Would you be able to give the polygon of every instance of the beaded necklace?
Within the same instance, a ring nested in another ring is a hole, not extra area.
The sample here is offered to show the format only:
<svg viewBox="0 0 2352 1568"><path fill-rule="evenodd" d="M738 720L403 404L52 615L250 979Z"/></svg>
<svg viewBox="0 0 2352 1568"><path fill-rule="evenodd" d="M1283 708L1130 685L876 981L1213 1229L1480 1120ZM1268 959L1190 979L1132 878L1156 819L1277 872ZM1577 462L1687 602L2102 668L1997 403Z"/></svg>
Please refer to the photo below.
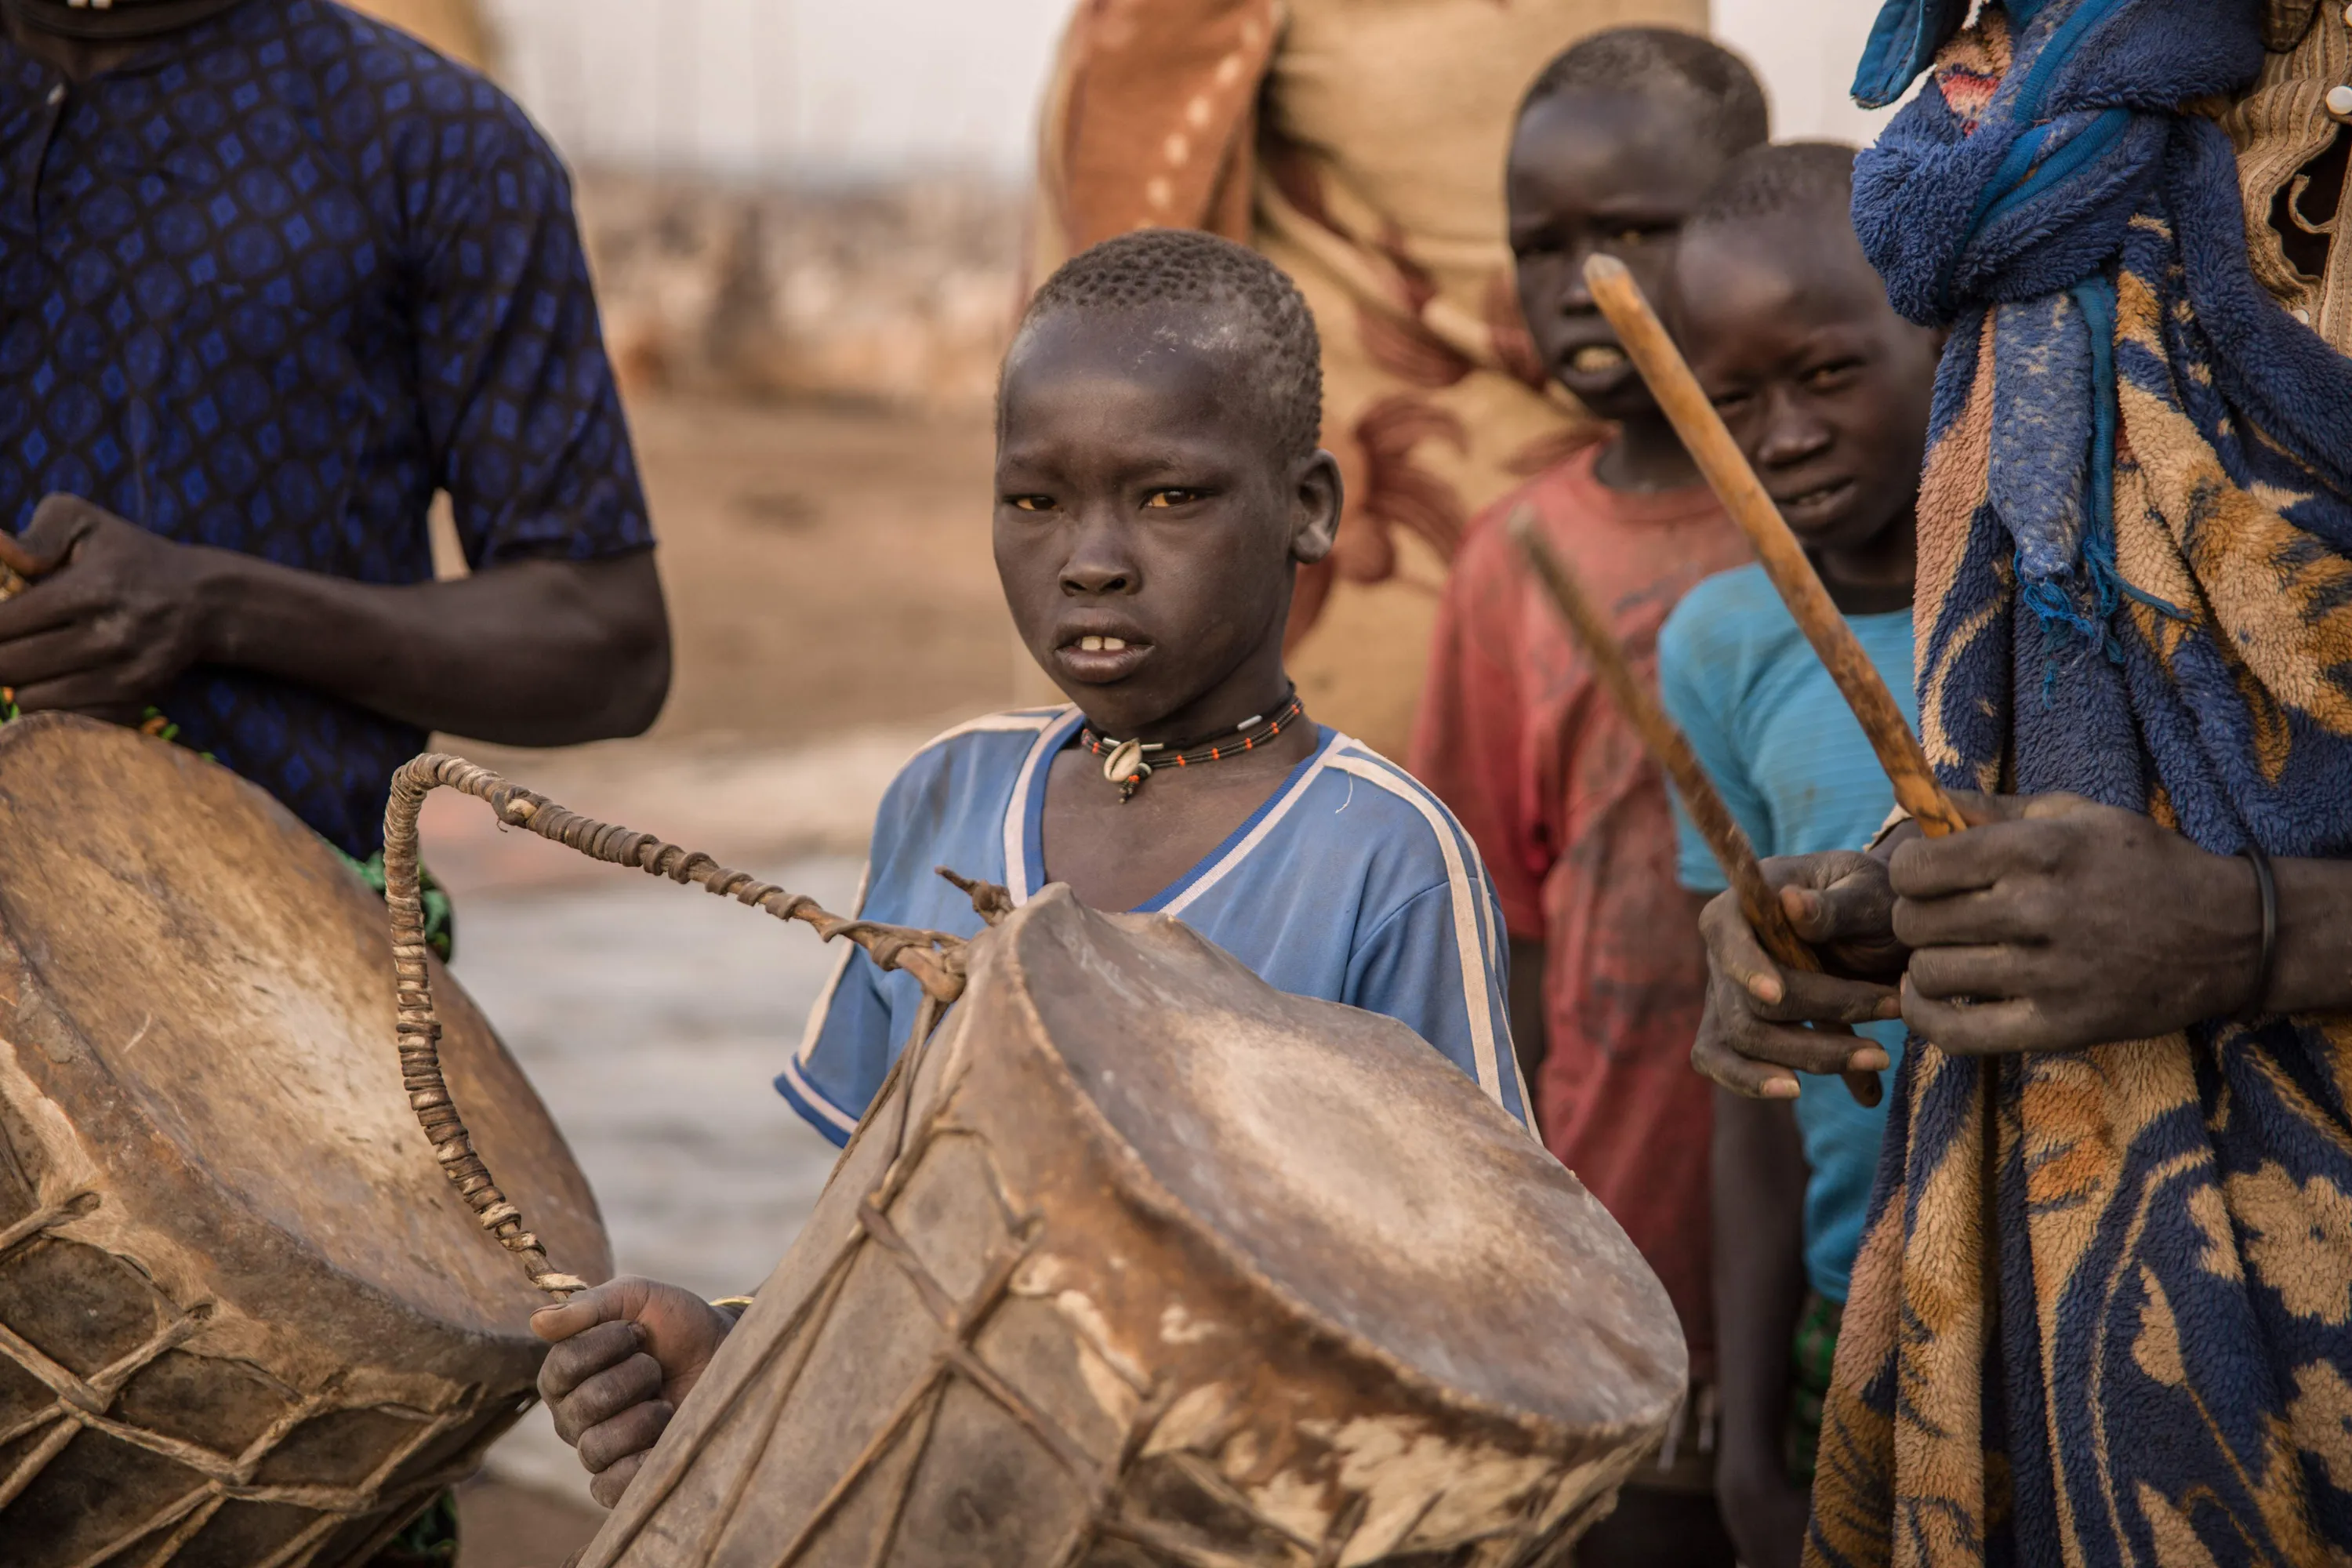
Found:
<svg viewBox="0 0 2352 1568"><path fill-rule="evenodd" d="M1257 745L1268 742L1304 718L1303 702L1293 687L1284 705L1271 716L1253 716L1224 735L1171 752L1169 743L1147 743L1136 739L1114 742L1087 727L1081 729L1079 741L1092 754L1105 757L1104 778L1120 788L1122 805L1130 799L1157 769L1206 764L1255 750Z"/></svg>

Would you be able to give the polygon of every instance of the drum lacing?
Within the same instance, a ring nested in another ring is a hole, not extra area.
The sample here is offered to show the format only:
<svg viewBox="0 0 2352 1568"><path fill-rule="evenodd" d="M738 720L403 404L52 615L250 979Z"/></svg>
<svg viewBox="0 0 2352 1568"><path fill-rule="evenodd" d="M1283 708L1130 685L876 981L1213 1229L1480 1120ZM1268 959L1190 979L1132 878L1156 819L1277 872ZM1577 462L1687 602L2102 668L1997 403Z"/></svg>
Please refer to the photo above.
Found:
<svg viewBox="0 0 2352 1568"><path fill-rule="evenodd" d="M385 822L384 870L395 974L398 1048L404 1089L442 1168L488 1233L519 1257L535 1286L560 1300L586 1288L583 1279L552 1269L539 1238L524 1226L521 1213L498 1186L477 1152L444 1079L437 1052L441 1028L432 1000L418 871L417 822L423 801L436 787L448 787L486 802L508 826L518 826L600 860L696 885L782 920L807 922L826 941L843 937L866 949L878 967L911 974L938 1007L959 998L965 984L964 940L950 934L832 915L812 900L648 835L577 814L461 758L429 752L404 764L394 775ZM992 923L1011 907L1003 889L941 870L972 899L975 910Z"/></svg>

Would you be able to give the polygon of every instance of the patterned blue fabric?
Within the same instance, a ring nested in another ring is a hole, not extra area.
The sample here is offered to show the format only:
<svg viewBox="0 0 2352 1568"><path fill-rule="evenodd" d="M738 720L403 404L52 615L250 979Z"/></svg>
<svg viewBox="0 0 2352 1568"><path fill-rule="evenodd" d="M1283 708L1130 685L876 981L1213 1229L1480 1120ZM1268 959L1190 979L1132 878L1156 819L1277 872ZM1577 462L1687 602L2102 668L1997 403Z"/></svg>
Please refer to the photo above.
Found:
<svg viewBox="0 0 2352 1568"><path fill-rule="evenodd" d="M1932 81L1856 166L1855 224L1900 309L1954 329L1941 369L1920 499L1917 671L1921 741L1946 784L2028 794L2067 791L2147 815L2214 852L2340 858L2352 854L2352 366L2254 282L2233 147L2200 101L2245 87L2263 63L2254 0L2016 0L1990 4L1944 47ZM1810 1568L1874 1568L1890 1563L2293 1565L2352 1561L2352 1017L2206 1019L2168 1037L2016 1057L1955 1058L1920 1042L1906 1056L1838 1351L1814 1489Z"/></svg>
<svg viewBox="0 0 2352 1568"><path fill-rule="evenodd" d="M121 68L79 87L0 37L0 519L21 530L45 494L74 492L175 542L220 547L337 577L396 585L432 578L426 510L436 488L448 490L467 558L478 568L531 554L583 560L647 547L652 537L560 162L516 106L487 81L405 36L323 0L250 0L220 18L160 42ZM236 670L197 668L160 700L187 742L263 785L345 852L363 859L379 847L388 776L425 742L424 732L295 685Z"/></svg>

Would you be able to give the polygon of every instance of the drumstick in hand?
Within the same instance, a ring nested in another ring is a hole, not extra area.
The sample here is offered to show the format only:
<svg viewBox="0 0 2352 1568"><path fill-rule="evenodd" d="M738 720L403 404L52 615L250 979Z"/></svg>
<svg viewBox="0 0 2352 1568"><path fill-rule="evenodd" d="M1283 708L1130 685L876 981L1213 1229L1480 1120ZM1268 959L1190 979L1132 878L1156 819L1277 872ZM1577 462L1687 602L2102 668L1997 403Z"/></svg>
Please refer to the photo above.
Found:
<svg viewBox="0 0 2352 1568"><path fill-rule="evenodd" d="M38 561L27 552L15 536L0 529L0 604L13 599L26 591L37 578L52 567L56 563ZM9 714L14 714L16 699L14 687L0 687L0 703Z"/></svg>
<svg viewBox="0 0 2352 1568"><path fill-rule="evenodd" d="M1748 837L1727 807L1685 736L1649 689L1636 677L1620 644L1570 569L1537 530L1534 512L1522 506L1507 524L1560 616L1587 652L1608 691L1674 784L1700 834L1705 838L1739 900L1742 911L1769 956L1786 969L1814 973L1822 968L1817 955L1794 931L1776 893L1766 880ZM1866 1107L1877 1104L1881 1088L1876 1072L1854 1069L1842 1075L1855 1101ZM1816 1025L1822 1033L1852 1035L1852 1029L1841 1024Z"/></svg>
<svg viewBox="0 0 2352 1568"><path fill-rule="evenodd" d="M1594 255L1583 269L1595 300L1712 489L1752 543L1768 574L1861 723L1901 805L1930 837L1961 831L1966 820L1935 779L1919 742L1798 542L1627 268L1613 257Z"/></svg>
<svg viewBox="0 0 2352 1568"><path fill-rule="evenodd" d="M0 530L0 602L16 597L58 563L54 561L41 561L32 556L15 536Z"/></svg>

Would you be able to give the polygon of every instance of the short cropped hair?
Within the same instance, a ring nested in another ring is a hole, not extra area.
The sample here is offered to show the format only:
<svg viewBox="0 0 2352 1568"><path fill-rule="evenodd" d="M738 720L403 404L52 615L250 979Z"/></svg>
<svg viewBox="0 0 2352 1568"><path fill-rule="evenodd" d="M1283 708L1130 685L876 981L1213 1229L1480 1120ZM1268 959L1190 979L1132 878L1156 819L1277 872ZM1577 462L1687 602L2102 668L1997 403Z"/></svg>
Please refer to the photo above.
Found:
<svg viewBox="0 0 2352 1568"><path fill-rule="evenodd" d="M1730 161L1686 223L1686 230L1748 223L1791 213L1806 215L1832 209L1842 216L1851 209L1853 165L1858 151L1850 144L1826 141L1778 143L1753 148Z"/></svg>
<svg viewBox="0 0 2352 1568"><path fill-rule="evenodd" d="M1552 59L1521 100L1520 118L1547 100L1572 91L1618 91L1672 98L1694 113L1696 126L1727 158L1766 142L1770 130L1764 91L1752 70L1738 56L1705 37L1667 27L1630 26L1606 30L1581 40Z"/></svg>
<svg viewBox="0 0 2352 1568"><path fill-rule="evenodd" d="M1110 314L1167 306L1221 317L1213 346L1234 354L1248 370L1247 383L1261 399L1273 447L1286 461L1312 456L1320 439L1323 386L1319 336L1311 311L1291 279L1273 263L1245 247L1201 231L1150 227L1105 240L1067 261L1037 290L1024 312L1015 341L1045 316L1066 311Z"/></svg>

